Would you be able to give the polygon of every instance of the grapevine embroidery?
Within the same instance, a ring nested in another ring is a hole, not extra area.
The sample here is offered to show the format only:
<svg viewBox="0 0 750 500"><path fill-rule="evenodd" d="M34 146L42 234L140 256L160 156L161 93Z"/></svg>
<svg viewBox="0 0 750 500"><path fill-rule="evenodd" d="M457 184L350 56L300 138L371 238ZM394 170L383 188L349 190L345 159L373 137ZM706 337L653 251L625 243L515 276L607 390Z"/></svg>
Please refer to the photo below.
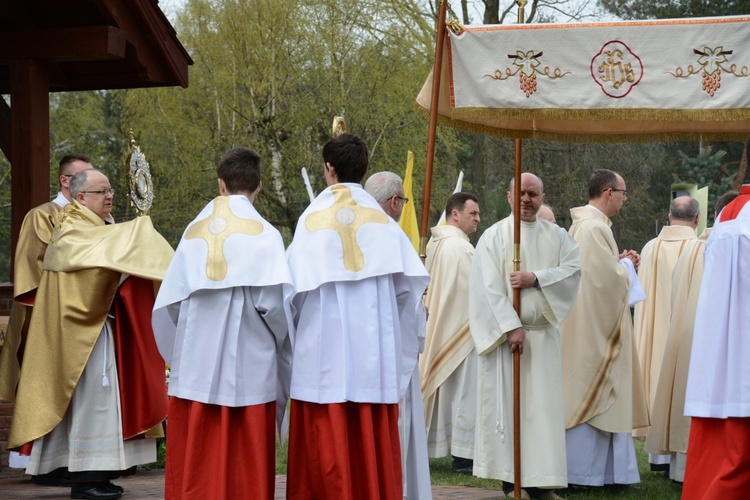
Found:
<svg viewBox="0 0 750 500"><path fill-rule="evenodd" d="M750 74L750 69L746 66L739 67L735 64L727 65L729 61L727 56L733 55L733 50L724 50L723 46L712 48L705 46L702 51L693 48L693 53L699 56L697 59L698 67L696 67L691 64L685 69L678 67L673 71L665 72L675 77L685 79L700 73L702 76L702 90L712 97L717 93L721 86L722 70L727 74L740 78L747 78Z"/></svg>
<svg viewBox="0 0 750 500"><path fill-rule="evenodd" d="M518 50L515 55L509 53L508 58L513 59L513 65L517 66L517 69L509 68L498 69L492 74L486 74L482 76L502 81L507 80L515 75L519 75L520 89L528 99L537 91L537 75L541 75L553 80L561 78L572 73L564 72L559 68L552 69L546 65L541 71L537 68L542 64L538 61L542 57L543 52L536 53L532 50L525 52Z"/></svg>

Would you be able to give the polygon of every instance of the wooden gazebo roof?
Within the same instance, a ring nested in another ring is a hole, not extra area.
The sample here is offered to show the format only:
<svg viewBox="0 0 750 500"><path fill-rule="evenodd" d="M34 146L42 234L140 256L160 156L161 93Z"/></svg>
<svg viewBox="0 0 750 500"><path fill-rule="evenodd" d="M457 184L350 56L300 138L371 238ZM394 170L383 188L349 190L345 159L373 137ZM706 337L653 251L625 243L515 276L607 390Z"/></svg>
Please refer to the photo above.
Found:
<svg viewBox="0 0 750 500"><path fill-rule="evenodd" d="M193 61L177 38L175 31L159 7L157 0L3 0L0 4L0 94L11 94L11 106L0 98L0 148L10 161L12 168L11 194L12 198L11 216L12 232L14 243L25 214L31 208L49 200L49 92L188 85L188 67Z"/></svg>

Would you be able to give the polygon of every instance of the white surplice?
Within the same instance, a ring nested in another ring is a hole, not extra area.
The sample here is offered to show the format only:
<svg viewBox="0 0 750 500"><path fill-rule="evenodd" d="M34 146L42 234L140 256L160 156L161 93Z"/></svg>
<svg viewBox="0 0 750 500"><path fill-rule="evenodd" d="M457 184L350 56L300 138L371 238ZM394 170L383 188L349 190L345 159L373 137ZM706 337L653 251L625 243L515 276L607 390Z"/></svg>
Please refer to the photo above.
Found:
<svg viewBox="0 0 750 500"><path fill-rule="evenodd" d="M186 400L231 407L240 407L277 401L277 422L280 426L288 394L290 349L287 338L292 319L290 306L292 291L291 276L285 259L283 241L279 232L260 216L244 195L218 196L209 203L186 229L167 272L157 297L152 318L152 325L159 350L171 369L169 394ZM226 274L219 279L211 271L218 265L225 265ZM215 246L212 237L226 238L221 246ZM206 229L195 233L191 229L207 222Z"/></svg>
<svg viewBox="0 0 750 500"><path fill-rule="evenodd" d="M474 475L510 481L514 481L512 356L506 344L506 333L523 325L525 330L524 351L521 357L521 433L522 487L566 487L567 479L563 401L561 343L558 328L573 306L581 276L579 250L576 244L561 227L545 221L521 222L521 270L534 272L541 287L521 289L521 318L514 311L509 276L513 269L513 219L509 217L495 224L482 235L476 249L471 273L469 310L471 331L479 356L477 431L474 459Z"/></svg>
<svg viewBox="0 0 750 500"><path fill-rule="evenodd" d="M291 388L292 399L320 404L350 402L397 404L405 394L417 362L419 338L424 336L424 313L422 295L429 281L429 276L409 240L395 221L388 217L377 202L357 184L344 183L331 186L319 194L299 219L293 241L287 252L296 295L292 303L296 307Z"/></svg>
<svg viewBox="0 0 750 500"><path fill-rule="evenodd" d="M750 340L746 334L750 317L750 280L746 279L750 271L750 203L746 203L734 220L722 220L715 224L705 246L704 263L704 273L697 306L685 401L685 416L712 418L750 417Z"/></svg>

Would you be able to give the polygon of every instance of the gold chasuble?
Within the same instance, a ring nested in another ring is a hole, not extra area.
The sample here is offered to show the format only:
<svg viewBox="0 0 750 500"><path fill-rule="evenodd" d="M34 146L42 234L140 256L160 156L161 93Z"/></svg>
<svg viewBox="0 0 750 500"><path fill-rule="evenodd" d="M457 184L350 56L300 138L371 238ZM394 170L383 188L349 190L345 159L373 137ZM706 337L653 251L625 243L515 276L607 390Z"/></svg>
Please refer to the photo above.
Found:
<svg viewBox="0 0 750 500"><path fill-rule="evenodd" d="M165 239L154 229L150 218L144 216L125 223L108 225L95 213L73 201L63 210L44 259L44 267L38 289L35 308L29 327L26 351L34 354L24 358L8 445L9 449L19 447L49 433L59 424L66 412L75 388L106 320L123 274L155 281L161 281L174 252Z"/></svg>
<svg viewBox="0 0 750 500"><path fill-rule="evenodd" d="M619 263L617 246L610 228L611 222L608 217L594 207L585 206L571 209L572 223L570 234L580 246L582 276L581 283L573 310L561 327L563 362L563 378L566 430L585 422L605 432L630 433L635 428L649 425L646 400L637 359L628 302L629 280L626 268Z"/></svg>
<svg viewBox="0 0 750 500"><path fill-rule="evenodd" d="M0 349L0 400L14 401L20 370L19 358L24 354L19 351L25 339L34 299L34 294L41 278L44 255L52 234L55 223L63 207L52 201L32 209L25 217L20 231L16 249L14 265L14 302L11 308L9 322L3 345Z"/></svg>

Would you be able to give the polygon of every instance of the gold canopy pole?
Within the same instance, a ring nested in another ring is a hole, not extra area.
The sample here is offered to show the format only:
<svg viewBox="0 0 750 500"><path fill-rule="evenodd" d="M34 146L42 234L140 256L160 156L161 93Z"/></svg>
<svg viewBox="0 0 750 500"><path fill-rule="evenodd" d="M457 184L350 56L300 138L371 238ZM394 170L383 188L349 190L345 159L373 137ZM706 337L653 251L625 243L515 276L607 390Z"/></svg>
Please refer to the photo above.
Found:
<svg viewBox="0 0 750 500"><path fill-rule="evenodd" d="M520 353L517 349L513 354L513 418L514 456L514 499L521 500L521 446L520 363ZM513 267L514 271L519 271L521 262L521 221L520 217L521 195L522 147L522 139L515 139L514 186L513 194L514 198L513 208L514 220L514 254ZM513 288L513 306L520 319L521 313L521 288ZM517 0L518 10L518 24L525 24L524 10L527 0Z"/></svg>
<svg viewBox="0 0 750 500"><path fill-rule="evenodd" d="M446 33L446 24L447 0L442 0L439 8L434 66L433 70L432 91L431 98L425 169L421 224L420 229L420 256L423 262L426 258L427 235L429 229L430 207L431 188L436 136L436 130L438 114L438 107L444 40Z"/></svg>

